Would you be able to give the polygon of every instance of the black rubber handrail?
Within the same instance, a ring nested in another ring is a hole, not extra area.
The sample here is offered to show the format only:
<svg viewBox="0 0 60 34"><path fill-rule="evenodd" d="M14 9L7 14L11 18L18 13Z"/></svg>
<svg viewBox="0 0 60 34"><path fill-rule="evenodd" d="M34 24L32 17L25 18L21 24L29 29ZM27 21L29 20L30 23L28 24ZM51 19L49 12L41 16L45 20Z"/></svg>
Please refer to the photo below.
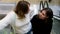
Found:
<svg viewBox="0 0 60 34"><path fill-rule="evenodd" d="M45 1L44 4L44 8L50 8L49 7L49 5L47 1ZM45 7L45 6L46 6L47 7Z"/></svg>
<svg viewBox="0 0 60 34"><path fill-rule="evenodd" d="M39 9L40 11L42 6L43 9L44 7L43 1L40 1L40 5Z"/></svg>

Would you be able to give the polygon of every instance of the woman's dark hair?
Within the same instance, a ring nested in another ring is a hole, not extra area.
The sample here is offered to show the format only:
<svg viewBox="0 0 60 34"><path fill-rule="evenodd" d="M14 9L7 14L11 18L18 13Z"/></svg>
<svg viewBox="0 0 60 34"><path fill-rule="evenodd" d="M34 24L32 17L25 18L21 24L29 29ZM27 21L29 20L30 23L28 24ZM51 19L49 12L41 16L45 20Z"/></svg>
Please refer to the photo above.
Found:
<svg viewBox="0 0 60 34"><path fill-rule="evenodd" d="M16 6L15 11L15 12L20 18L24 18L25 16L25 14L27 14L29 10L28 4L29 6L30 4L30 3L26 1L19 1Z"/></svg>
<svg viewBox="0 0 60 34"><path fill-rule="evenodd" d="M48 18L53 18L53 12L51 8L43 8L41 11L45 10L46 12L47 17L48 15Z"/></svg>

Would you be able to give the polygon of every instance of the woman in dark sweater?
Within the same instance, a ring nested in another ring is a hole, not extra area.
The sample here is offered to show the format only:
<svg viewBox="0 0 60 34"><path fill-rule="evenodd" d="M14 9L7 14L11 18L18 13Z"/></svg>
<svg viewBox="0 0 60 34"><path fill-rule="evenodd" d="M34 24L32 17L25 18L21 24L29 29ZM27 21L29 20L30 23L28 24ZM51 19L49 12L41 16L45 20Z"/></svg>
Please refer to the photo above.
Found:
<svg viewBox="0 0 60 34"><path fill-rule="evenodd" d="M33 34L50 34L52 27L53 19L52 21L53 15L53 11L49 8L45 8L43 9L36 15L31 19L32 26Z"/></svg>

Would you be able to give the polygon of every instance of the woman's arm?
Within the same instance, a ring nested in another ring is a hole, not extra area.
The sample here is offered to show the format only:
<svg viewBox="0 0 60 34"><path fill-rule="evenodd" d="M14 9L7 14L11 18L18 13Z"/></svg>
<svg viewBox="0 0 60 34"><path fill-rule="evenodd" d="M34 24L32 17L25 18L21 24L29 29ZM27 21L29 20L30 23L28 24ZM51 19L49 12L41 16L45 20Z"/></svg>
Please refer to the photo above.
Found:
<svg viewBox="0 0 60 34"><path fill-rule="evenodd" d="M13 20L12 16L13 18L13 13L12 12L8 13L1 21L0 19L0 30L2 30L4 28L13 21L12 18Z"/></svg>

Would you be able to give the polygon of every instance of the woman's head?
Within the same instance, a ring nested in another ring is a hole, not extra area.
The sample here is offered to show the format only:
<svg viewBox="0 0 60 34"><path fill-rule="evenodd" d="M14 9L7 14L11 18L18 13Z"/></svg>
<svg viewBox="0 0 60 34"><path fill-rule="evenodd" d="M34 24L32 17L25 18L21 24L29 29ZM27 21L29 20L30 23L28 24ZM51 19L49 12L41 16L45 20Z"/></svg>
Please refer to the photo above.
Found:
<svg viewBox="0 0 60 34"><path fill-rule="evenodd" d="M16 9L15 7L15 12L19 17L24 18L25 17L25 13L26 15L29 11L29 7L30 3L26 1L19 1L17 4Z"/></svg>
<svg viewBox="0 0 60 34"><path fill-rule="evenodd" d="M51 8L43 8L39 13L39 18L44 19L49 19L53 18L53 12Z"/></svg>

